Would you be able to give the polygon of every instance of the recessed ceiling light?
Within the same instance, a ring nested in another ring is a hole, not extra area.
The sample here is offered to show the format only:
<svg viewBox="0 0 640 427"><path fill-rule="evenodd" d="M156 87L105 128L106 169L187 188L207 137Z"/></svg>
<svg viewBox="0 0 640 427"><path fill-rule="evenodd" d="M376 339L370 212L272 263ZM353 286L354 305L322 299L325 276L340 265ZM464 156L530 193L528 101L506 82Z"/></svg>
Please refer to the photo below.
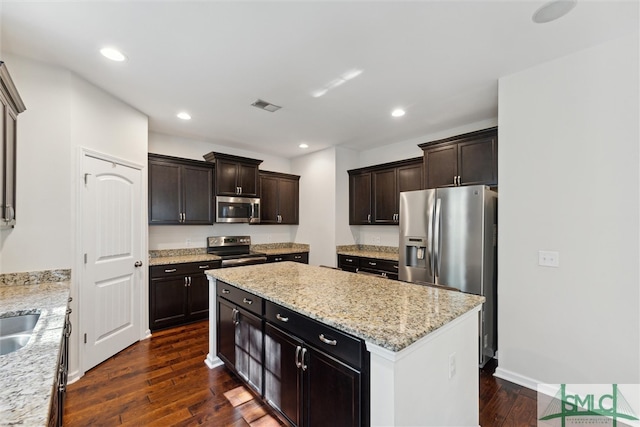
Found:
<svg viewBox="0 0 640 427"><path fill-rule="evenodd" d="M191 118L191 116L186 112L181 112L177 114L177 117L183 120L190 120Z"/></svg>
<svg viewBox="0 0 640 427"><path fill-rule="evenodd" d="M114 61L121 62L125 60L126 58L124 54L118 50L114 48L110 47L106 47L102 49L101 48L100 53L107 58Z"/></svg>
<svg viewBox="0 0 640 427"><path fill-rule="evenodd" d="M299 143L299 148L304 149L308 148L309 146L309 145L305 143L301 143L300 145Z"/></svg>
<svg viewBox="0 0 640 427"><path fill-rule="evenodd" d="M393 110L391 114L394 117L401 117L405 115L405 110L401 109L402 108L398 108L394 110Z"/></svg>
<svg viewBox="0 0 640 427"><path fill-rule="evenodd" d="M553 0L543 5L533 14L532 19L534 23L547 23L558 19L567 14L576 6L577 2L576 0Z"/></svg>

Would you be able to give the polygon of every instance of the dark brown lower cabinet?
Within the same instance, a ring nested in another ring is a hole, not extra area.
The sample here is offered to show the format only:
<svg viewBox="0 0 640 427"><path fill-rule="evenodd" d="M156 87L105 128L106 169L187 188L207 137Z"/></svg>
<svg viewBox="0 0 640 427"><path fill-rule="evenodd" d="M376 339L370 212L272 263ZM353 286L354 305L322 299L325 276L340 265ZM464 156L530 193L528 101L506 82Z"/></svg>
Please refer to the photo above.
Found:
<svg viewBox="0 0 640 427"><path fill-rule="evenodd" d="M301 253L296 253L276 255L268 255L266 263L277 262L288 261L292 261L301 263L308 264L309 254L308 252L299 252Z"/></svg>
<svg viewBox="0 0 640 427"><path fill-rule="evenodd" d="M203 271L220 267L220 260L211 262L194 263L154 266L150 267L149 312L149 322L151 331L162 329L188 323L207 318L209 310L209 301L208 280Z"/></svg>
<svg viewBox="0 0 640 427"><path fill-rule="evenodd" d="M294 426L353 426L369 426L369 359L363 341L290 310L219 281L217 298L218 318L217 340L219 357L268 403ZM249 310L245 308L246 301L251 301Z"/></svg>

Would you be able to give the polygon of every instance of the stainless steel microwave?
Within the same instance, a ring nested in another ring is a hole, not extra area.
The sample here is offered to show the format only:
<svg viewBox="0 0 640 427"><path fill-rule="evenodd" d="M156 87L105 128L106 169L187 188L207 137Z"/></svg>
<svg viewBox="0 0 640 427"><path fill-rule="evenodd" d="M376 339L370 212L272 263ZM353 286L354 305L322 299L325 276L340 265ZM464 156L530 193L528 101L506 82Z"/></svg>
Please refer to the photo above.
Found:
<svg viewBox="0 0 640 427"><path fill-rule="evenodd" d="M216 222L221 223L260 223L260 198L216 196Z"/></svg>

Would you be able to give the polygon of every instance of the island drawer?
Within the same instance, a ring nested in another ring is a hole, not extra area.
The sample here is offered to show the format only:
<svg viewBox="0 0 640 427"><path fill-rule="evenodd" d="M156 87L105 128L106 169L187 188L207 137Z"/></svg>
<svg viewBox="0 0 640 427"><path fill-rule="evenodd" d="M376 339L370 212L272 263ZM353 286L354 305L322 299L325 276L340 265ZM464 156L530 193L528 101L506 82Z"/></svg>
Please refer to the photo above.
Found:
<svg viewBox="0 0 640 427"><path fill-rule="evenodd" d="M217 295L232 302L257 315L262 316L263 314L263 302L262 298L218 280L216 285L217 291Z"/></svg>
<svg viewBox="0 0 640 427"><path fill-rule="evenodd" d="M389 260L376 259L370 258L360 258L360 269L365 268L397 273L398 269L398 262Z"/></svg>
<svg viewBox="0 0 640 427"><path fill-rule="evenodd" d="M269 301L265 301L265 320L278 327L297 336L302 339L308 344L330 355L347 363L356 369L362 369L362 341L338 330Z"/></svg>

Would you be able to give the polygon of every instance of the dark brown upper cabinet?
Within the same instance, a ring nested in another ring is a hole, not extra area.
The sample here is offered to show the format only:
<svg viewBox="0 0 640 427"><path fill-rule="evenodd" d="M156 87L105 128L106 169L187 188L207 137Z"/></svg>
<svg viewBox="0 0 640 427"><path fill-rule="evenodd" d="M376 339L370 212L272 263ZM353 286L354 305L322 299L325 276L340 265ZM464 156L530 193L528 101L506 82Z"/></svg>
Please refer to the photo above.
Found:
<svg viewBox="0 0 640 427"><path fill-rule="evenodd" d="M259 173L258 168L262 161L243 157L214 152L204 155L205 160L215 164L215 169L216 177L215 181L216 195L236 196L250 196L255 197L258 195L259 181L258 183Z"/></svg>
<svg viewBox="0 0 640 427"><path fill-rule="evenodd" d="M261 220L260 224L287 224L292 225L299 224L299 176L267 171L260 171L260 189L261 211Z"/></svg>
<svg viewBox="0 0 640 427"><path fill-rule="evenodd" d="M0 188L1 192L0 221L0 228L14 227L16 223L16 175L17 153L17 115L27 110L10 76L5 63L0 60L0 134L2 147L0 151L2 157L0 161Z"/></svg>
<svg viewBox="0 0 640 427"><path fill-rule="evenodd" d="M418 145L424 151L424 164L425 188L451 187L456 186L481 184L491 186L497 186L498 182L497 159L498 145L498 136L497 127L486 129Z"/></svg>
<svg viewBox="0 0 640 427"><path fill-rule="evenodd" d="M403 191L409 191L422 189L423 177L423 159L419 157L401 161L372 166L348 171L349 175L349 225L388 225L399 224L399 193Z"/></svg>
<svg viewBox="0 0 640 427"><path fill-rule="evenodd" d="M149 225L173 224L188 225L199 225L210 224L214 223L213 194L213 175L214 167L211 163L149 153Z"/></svg>

